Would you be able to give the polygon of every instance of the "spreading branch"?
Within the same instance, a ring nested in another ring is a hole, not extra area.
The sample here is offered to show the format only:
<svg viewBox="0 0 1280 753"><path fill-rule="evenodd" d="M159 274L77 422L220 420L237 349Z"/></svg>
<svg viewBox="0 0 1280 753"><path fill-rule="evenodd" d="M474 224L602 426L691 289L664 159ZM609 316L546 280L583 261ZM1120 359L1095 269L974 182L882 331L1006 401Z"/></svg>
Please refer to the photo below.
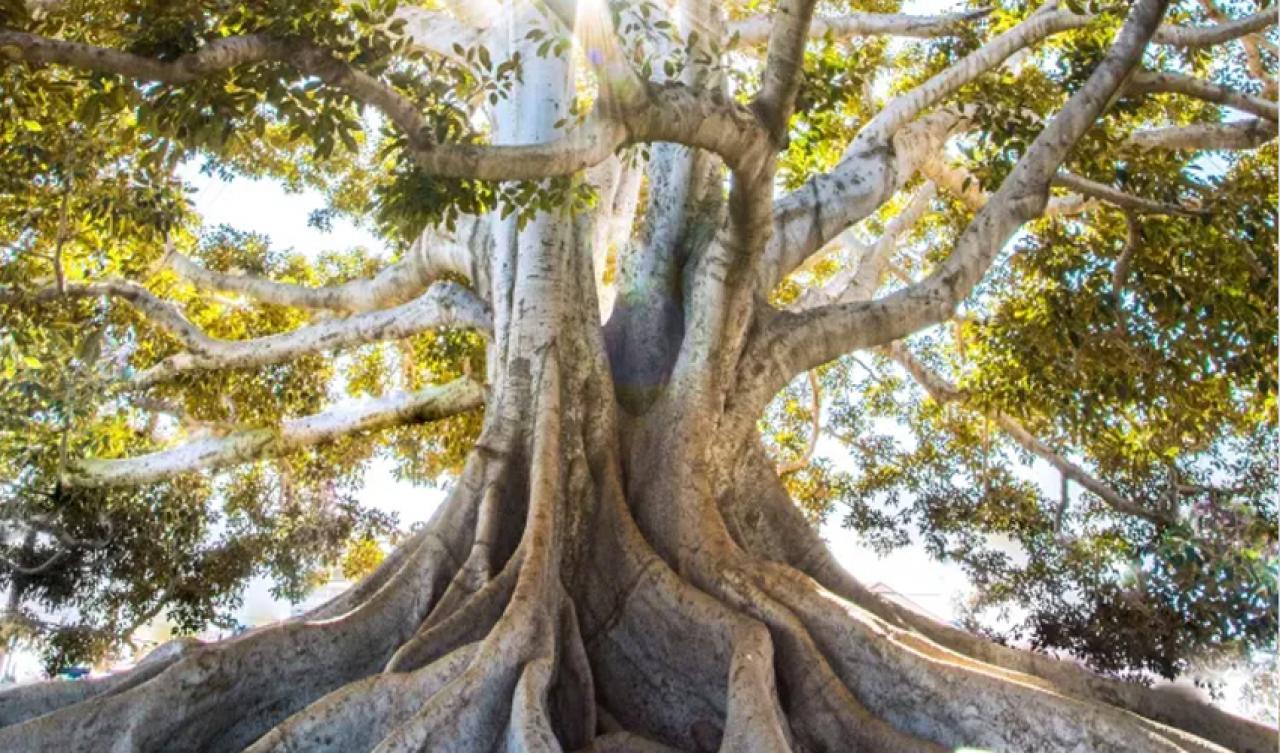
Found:
<svg viewBox="0 0 1280 753"><path fill-rule="evenodd" d="M1113 488L1054 450L1026 429L1020 422L1004 413L995 411L990 417L1006 434L1027 451L1047 462L1060 472L1064 478L1075 482L1095 495L1115 511L1144 519L1157 524L1170 522L1163 514L1128 500ZM881 349L889 358L898 364L939 403L963 402L965 394L946 378L931 369L910 352L899 340Z"/></svg>
<svg viewBox="0 0 1280 753"><path fill-rule="evenodd" d="M1226 106L1276 122L1280 117L1280 107L1275 102L1259 97L1241 93L1224 86L1183 74L1164 72L1141 71L1134 74L1126 90L1135 94L1148 93L1175 93Z"/></svg>
<svg viewBox="0 0 1280 753"><path fill-rule="evenodd" d="M63 481L71 486L90 487L128 486L155 482L193 471L225 467L266 457L281 455L355 434L438 419L477 408L484 403L484 387L469 379L463 378L444 385L434 386L415 392L395 394L282 422L278 427L247 429L220 436L195 440L171 449L125 459L86 459L72 464Z"/></svg>
<svg viewBox="0 0 1280 753"><path fill-rule="evenodd" d="M286 362L307 354L340 349L372 342L401 339L433 329L451 327L489 331L490 320L487 308L475 294L455 283L441 282L435 284L423 295L401 305L345 318L327 320L284 333L247 340L235 341L218 340L200 331L200 340L188 352L171 356L137 375L130 385L140 389L192 371L230 368L246 368Z"/></svg>
<svg viewBox="0 0 1280 753"><path fill-rule="evenodd" d="M990 8L964 12L930 15L915 15L899 13L859 13L830 17L814 17L807 34L811 38L831 37L837 39L867 36L890 36L914 38L935 38L956 33L966 25L989 14ZM747 18L728 22L729 39L743 46L757 45L768 40L776 20L772 14L758 14Z"/></svg>
<svg viewBox="0 0 1280 753"><path fill-rule="evenodd" d="M783 145L802 76L805 49L816 0L784 0L770 18L767 56L762 84L753 104L776 143Z"/></svg>
<svg viewBox="0 0 1280 753"><path fill-rule="evenodd" d="M1161 27L1155 35L1154 41L1161 44L1186 47L1204 47L1225 43L1263 30L1277 22L1277 11L1274 6L1244 18L1208 26L1198 27L1188 27L1169 24Z"/></svg>
<svg viewBox="0 0 1280 753"><path fill-rule="evenodd" d="M846 228L867 217L907 182L921 163L939 152L947 137L962 121L961 114L947 111L932 114L912 123L920 114L974 80L1004 63L1009 57L1051 35L1084 26L1091 18L1063 10L1043 10L908 92L894 98L859 132L836 167L807 181L803 187L775 202L772 234L761 275L761 288L768 290Z"/></svg>
<svg viewBox="0 0 1280 753"><path fill-rule="evenodd" d="M1177 150L1253 150L1275 139L1277 135L1276 123L1257 118L1247 120L1224 123L1195 124L1138 131L1129 136L1127 144L1140 150L1160 149Z"/></svg>
<svg viewBox="0 0 1280 753"><path fill-rule="evenodd" d="M0 54L13 61L34 64L60 64L84 70L115 74L138 80L180 85L240 66L269 62L284 63L347 94L358 102L381 112L406 135L413 160L426 172L440 176L476 180L520 180L567 176L601 163L627 144L654 141L668 141L715 152L732 167L759 157L760 125L746 108L686 87L661 87L602 98L589 116L558 138L545 143L513 145L437 144L430 141L430 126L414 102L393 87L340 59L335 52L303 39L254 34L216 39L197 51L167 61L92 45L48 38L24 32L0 31Z"/></svg>
<svg viewBox="0 0 1280 753"><path fill-rule="evenodd" d="M401 260L386 267L371 278L355 280L340 284L318 287L279 282L256 276L223 273L208 269L178 251L170 250L165 259L166 264L182 278L203 290L233 293L245 296L258 302L297 308L326 310L353 313L368 312L406 301L420 294L445 272L470 276L470 250L458 244L440 242L428 249L428 244L421 239L413 244Z"/></svg>
<svg viewBox="0 0 1280 753"><path fill-rule="evenodd" d="M777 312L756 336L742 378L748 381L743 396L753 412L793 376L854 350L882 345L952 317L957 306L983 277L1000 249L1024 223L1042 214L1047 204L1050 184L1070 150L1101 115L1138 62L1168 3L1161 0L1144 0L1136 5L1109 52L1084 84L1037 137L996 192L960 236L951 254L927 278L876 300L826 306L800 313Z"/></svg>

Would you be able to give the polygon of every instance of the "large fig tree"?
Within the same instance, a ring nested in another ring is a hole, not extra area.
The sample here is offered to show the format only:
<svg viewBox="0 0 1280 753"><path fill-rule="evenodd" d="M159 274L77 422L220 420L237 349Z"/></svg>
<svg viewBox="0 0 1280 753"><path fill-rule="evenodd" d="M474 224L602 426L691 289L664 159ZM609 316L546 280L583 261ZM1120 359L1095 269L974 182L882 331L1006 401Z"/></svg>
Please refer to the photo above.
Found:
<svg viewBox="0 0 1280 753"><path fill-rule="evenodd" d="M1218 270L1202 289L1222 288L1217 360L1195 375L1204 395L1260 422L1273 421L1275 380L1213 381L1219 371L1268 373L1275 331L1249 314L1274 288L1274 219L1212 202L1213 180L1244 185L1274 163L1273 9L1147 0L1126 4L1012 2L945 15L905 15L894 2L837 3L457 2L436 9L392 2L3 0L0 11L5 434L7 562L11 593L23 594L71 561L98 568L96 582L61 582L89 610L127 603L188 604L193 624L214 608L191 591L244 578L242 562L272 560L286 575L317 542L265 522L283 510L337 541L363 522L341 504L371 452L397 452L405 472L427 476L475 441L436 516L351 590L305 615L216 644L170 643L127 673L87 682L36 684L0 694L0 747L6 750L777 751L793 750L1272 751L1277 734L1188 698L1100 677L1075 664L991 643L883 600L838 566L795 501L795 441L763 442L759 422L780 390L834 360L867 349L894 359L942 405L985 398L987 420L1118 517L1164 530L1215 499L1224 473L1168 480L1165 496L1116 487L1036 435L1056 425L1013 410L1019 384L998 384L1000 358L1026 363L1017 325L1054 335L1045 310L988 305L980 348L990 389L952 384L938 358L903 339L949 322L979 327L963 304L1028 279L1009 258L1035 245L1090 264L1062 278L1110 285L1112 314L1107 340L1146 354L1189 329L1176 300L1133 305L1149 254L1204 244L1178 262ZM389 263L355 253L311 260L274 257L252 236L195 225L179 176L201 160L212 171L271 176L330 196L316 223L352 215L379 229L399 252ZM1073 408L1073 364L1050 358L1061 393L1029 389L1026 401ZM1117 418L1213 444L1205 425L1164 426L1158 394L1146 412ZM212 497L227 507L220 525L182 511ZM1097 290L1059 286L1056 310ZM923 254L898 254L910 236Z"/></svg>

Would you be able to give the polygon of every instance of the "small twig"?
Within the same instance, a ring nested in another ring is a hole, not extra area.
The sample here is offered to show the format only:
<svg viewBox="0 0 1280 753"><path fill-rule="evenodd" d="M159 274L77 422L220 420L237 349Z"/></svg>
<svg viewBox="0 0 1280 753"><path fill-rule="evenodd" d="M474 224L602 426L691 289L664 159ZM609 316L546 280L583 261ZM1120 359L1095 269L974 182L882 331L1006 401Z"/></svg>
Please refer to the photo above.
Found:
<svg viewBox="0 0 1280 753"><path fill-rule="evenodd" d="M816 370L809 370L808 377L811 393L811 403L812 423L810 436L805 450L801 457L794 461L780 466L776 471L779 476L787 475L803 469L808 466L813 456L820 433L821 403L820 387Z"/></svg>
<svg viewBox="0 0 1280 753"><path fill-rule="evenodd" d="M63 251L69 235L68 225L69 221L69 203L72 189L70 179L68 176L66 188L63 193L60 208L59 223L54 252L51 260L55 276L57 290L60 296L66 294L66 281L63 263Z"/></svg>
<svg viewBox="0 0 1280 753"><path fill-rule="evenodd" d="M1123 336L1128 335L1125 313L1121 299L1126 289L1131 266L1134 255L1140 243L1142 231L1139 221L1134 213L1126 210L1124 214L1126 219L1127 229L1126 243L1120 255L1117 259L1112 276L1112 292L1116 300L1117 318L1115 329L1116 334Z"/></svg>

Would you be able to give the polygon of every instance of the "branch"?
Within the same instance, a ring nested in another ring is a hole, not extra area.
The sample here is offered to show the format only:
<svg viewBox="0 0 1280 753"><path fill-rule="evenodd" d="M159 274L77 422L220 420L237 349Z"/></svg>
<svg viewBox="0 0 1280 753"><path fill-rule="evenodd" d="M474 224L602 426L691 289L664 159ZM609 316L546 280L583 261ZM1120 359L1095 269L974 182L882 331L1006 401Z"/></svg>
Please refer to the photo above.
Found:
<svg viewBox="0 0 1280 753"><path fill-rule="evenodd" d="M820 38L829 35L836 39L878 35L921 38L934 38L953 34L966 24L988 15L992 9L980 9L972 11L933 15L915 15L896 13L855 13L841 16L813 18L807 34L811 38ZM730 39L742 47L759 44L769 39L774 20L772 14L759 14L744 19L728 22L727 29Z"/></svg>
<svg viewBox="0 0 1280 753"><path fill-rule="evenodd" d="M823 286L806 291L792 306L790 310L798 311L839 302L868 299L874 296L890 258L901 237L915 226L927 211L936 194L936 185L931 180L920 187L903 209L887 222L883 234L871 245L858 244L856 264L846 266L838 272Z"/></svg>
<svg viewBox="0 0 1280 753"><path fill-rule="evenodd" d="M1142 227L1134 214L1130 212L1125 212L1126 230L1126 236L1125 243L1113 269L1111 278L1112 292L1116 300L1121 300L1126 289L1133 258L1141 244L1142 238ZM1118 310L1115 332L1122 337L1128 334L1128 327L1125 309L1121 306Z"/></svg>
<svg viewBox="0 0 1280 753"><path fill-rule="evenodd" d="M1219 104L1274 121L1280 120L1280 107L1274 102L1258 97L1241 93L1224 86L1181 74L1162 72L1140 71L1133 76L1127 88L1129 92L1140 94L1147 93L1176 93Z"/></svg>
<svg viewBox="0 0 1280 753"><path fill-rule="evenodd" d="M28 530L26 541L29 548L34 546L37 533L44 533L53 538L61 547L37 565L29 566L21 565L9 558L0 558L0 562L13 571L26 575L35 575L45 572L63 560L75 549L99 549L109 544L109 539L79 539L73 536L64 529L54 524L46 515L35 514L19 517L0 517L0 525L11 524Z"/></svg>
<svg viewBox="0 0 1280 753"><path fill-rule="evenodd" d="M34 64L58 64L140 80L179 85L243 65L267 62L287 63L304 75L312 76L346 93L356 101L379 110L407 136L411 154L420 168L440 176L480 180L519 180L568 175L605 159L625 138L625 128L607 118L591 118L556 141L543 144L508 146L490 146L459 144L436 145L430 142L428 124L414 102L389 85L339 59L333 51L301 39L254 34L222 38L211 41L200 50L166 61L86 44L46 38L24 32L0 31L0 54L9 59Z"/></svg>
<svg viewBox="0 0 1280 753"><path fill-rule="evenodd" d="M1067 172L1060 172L1053 178L1053 185L1064 187L1076 192L1140 214L1196 216L1203 216L1206 212L1198 208L1160 202L1130 194L1102 183Z"/></svg>
<svg viewBox="0 0 1280 753"><path fill-rule="evenodd" d="M65 283L62 291L56 286L42 288L32 293L7 287L0 287L0 304L11 305L26 301L48 303L63 298L89 298L106 297L119 298L127 301L151 322L173 336L189 349L201 352L216 345L217 341L210 337L185 317L174 304L161 299L141 285L133 282L121 280L111 280L97 283Z"/></svg>
<svg viewBox="0 0 1280 753"><path fill-rule="evenodd" d="M803 187L774 203L774 229L766 254L760 284L763 292L768 292L784 277L843 230L866 217L903 186L926 156L936 154L949 134L962 120L960 113L936 112L908 126L919 114L977 78L1004 63L1011 55L1053 34L1081 27L1090 22L1090 17L1065 11L1042 10L914 89L893 99L857 135L834 170L811 178Z"/></svg>
<svg viewBox="0 0 1280 753"><path fill-rule="evenodd" d="M796 314L778 311L757 333L740 371L746 406L740 410L755 412L794 374L815 367L852 350L884 344L950 318L957 307L984 275L1000 249L1025 222L1040 215L1047 205L1050 183L1069 151L1102 114L1140 59L1166 8L1168 0L1139 0L1104 60L1029 147L1007 178L960 236L951 254L926 278L877 300L827 306Z"/></svg>
<svg viewBox="0 0 1280 753"><path fill-rule="evenodd" d="M980 211L990 201L990 194L983 190L978 179L963 167L946 163L939 158L925 162L920 171L948 192L960 200L974 212ZM1077 215L1097 206L1097 201L1078 193L1050 197L1041 216L1046 217L1061 217Z"/></svg>
<svg viewBox="0 0 1280 753"><path fill-rule="evenodd" d="M657 87L645 92L625 91L622 96L601 97L595 110L581 123L553 141L535 144L505 145L432 144L429 126L414 102L389 85L339 59L333 51L301 39L254 34L212 40L200 50L165 61L82 43L56 40L22 32L0 31L0 56L33 64L57 64L148 81L182 85L238 66L267 62L283 62L340 90L362 104L378 109L408 137L410 154L421 169L438 176L487 181L538 179L570 175L602 162L626 144L650 141L669 141L716 152L733 168L752 158L760 126L747 108L687 87Z"/></svg>
<svg viewBox="0 0 1280 753"><path fill-rule="evenodd" d="M254 367L284 362L305 354L339 349L371 342L404 338L432 329L447 327L459 327L487 331L491 325L487 309L477 296L461 286L450 282L441 282L434 285L422 296L395 307L305 326L289 332L242 341L217 340L201 333L206 342L192 352L172 356L138 374L129 384L134 388L143 388L194 370Z"/></svg>
<svg viewBox="0 0 1280 753"><path fill-rule="evenodd" d="M936 104L978 78L1001 65L1016 53L1050 36L1086 26L1094 19L1090 16L1057 9L1051 4L1033 14L1024 22L995 38L973 53L911 90L894 98L876 114L859 135L885 143L891 135L926 109Z"/></svg>
<svg viewBox="0 0 1280 753"><path fill-rule="evenodd" d="M1216 45L1264 30L1277 22L1277 11L1275 7L1271 7L1250 16L1237 20L1205 27L1186 27L1174 25L1163 25L1154 36L1154 41L1161 44L1186 47L1200 47Z"/></svg>
<svg viewBox="0 0 1280 753"><path fill-rule="evenodd" d="M770 18L769 40L761 88L753 101L753 108L757 111L776 144L785 145L788 125L803 74L804 53L816 0L782 0Z"/></svg>
<svg viewBox="0 0 1280 753"><path fill-rule="evenodd" d="M352 313L367 312L405 301L420 294L443 273L448 272L470 277L469 250L457 244L446 244L428 251L425 240L419 238L400 261L386 267L371 278L354 280L341 284L317 287L278 282L256 276L229 274L210 270L177 251L170 250L164 262L185 280L204 290L235 293L263 303L306 309L320 309Z"/></svg>
<svg viewBox="0 0 1280 753"><path fill-rule="evenodd" d="M1246 65L1252 77L1262 83L1262 95L1266 98L1274 98L1276 94L1276 83L1273 76L1267 71L1261 51L1265 48L1273 56L1280 55L1276 46L1259 33L1243 35L1239 41L1244 49L1246 57ZM1209 18L1219 23L1224 23L1230 20L1218 7L1214 0L1200 0L1200 4Z"/></svg>
<svg viewBox="0 0 1280 753"><path fill-rule="evenodd" d="M74 464L63 481L73 486L88 487L126 486L157 482L186 472L224 467L321 444L355 433L375 431L406 424L435 420L479 407L484 403L484 388L476 382L463 378L444 385L433 386L413 393L400 393L299 418L284 420L279 427L244 430L223 436L198 440L170 449L131 458L114 460L88 459Z"/></svg>
<svg viewBox="0 0 1280 753"><path fill-rule="evenodd" d="M1127 138L1127 144L1141 150L1159 149L1176 150L1250 150L1260 147L1276 138L1276 124L1256 117L1247 120L1224 123L1210 123L1162 128L1135 132Z"/></svg>
<svg viewBox="0 0 1280 753"><path fill-rule="evenodd" d="M1158 525L1171 522L1164 516L1126 499L1113 488L1062 456L1029 432L1016 419L998 411L991 418L1020 446L1054 466L1064 477L1073 481L1094 494L1117 512L1142 518ZM929 368L909 351L899 340L881 349L883 353L897 363L939 403L962 401L965 396L956 386Z"/></svg>
<svg viewBox="0 0 1280 753"><path fill-rule="evenodd" d="M1202 215L1203 211L1196 207L1164 203L1127 193L1108 185L1064 171L1053 177L1052 185L1072 190L1072 194L1051 196L1041 216L1046 217L1058 217L1076 215L1095 207L1100 200L1142 214L1160 214L1194 216ZM982 209L990 198L981 188L977 179L963 167L947 164L941 160L926 162L921 171L975 211Z"/></svg>

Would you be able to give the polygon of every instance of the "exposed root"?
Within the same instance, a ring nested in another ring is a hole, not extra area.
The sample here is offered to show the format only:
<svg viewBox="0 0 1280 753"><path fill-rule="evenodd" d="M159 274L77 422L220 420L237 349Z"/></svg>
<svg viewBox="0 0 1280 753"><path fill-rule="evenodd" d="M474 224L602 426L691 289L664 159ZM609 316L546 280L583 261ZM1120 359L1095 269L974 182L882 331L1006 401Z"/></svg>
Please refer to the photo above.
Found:
<svg viewBox="0 0 1280 753"><path fill-rule="evenodd" d="M441 608L433 611L414 637L400 647L388 662L385 672L406 672L423 666L463 644L481 640L498 620L510 599L519 569L520 558L517 554L499 576L491 580L459 608L440 617Z"/></svg>
<svg viewBox="0 0 1280 753"><path fill-rule="evenodd" d="M0 750L134 751L141 750L240 750L284 718L332 690L375 672L425 617L434 595L451 573L451 556L436 537L424 537L393 576L356 610L331 620L283 622L218 644L199 647L143 681L108 696L66 707L0 730ZM26 688L9 691L21 695Z"/></svg>
<svg viewBox="0 0 1280 753"><path fill-rule="evenodd" d="M559 633L563 650L547 703L554 729L558 730L562 745L567 749L574 749L587 744L595 734L597 727L594 678L580 630L578 618L571 599L565 593L560 614Z"/></svg>
<svg viewBox="0 0 1280 753"><path fill-rule="evenodd" d="M149 654L133 669L119 674L73 682L48 681L6 690L0 694L0 728L12 725L50 713L64 707L96 698L104 698L130 689L152 678L201 645L199 641L192 639L177 639L159 646Z"/></svg>
<svg viewBox="0 0 1280 753"><path fill-rule="evenodd" d="M586 747L579 749L578 753L682 753L679 750L629 732L611 732L597 737Z"/></svg>
<svg viewBox="0 0 1280 753"><path fill-rule="evenodd" d="M459 675L475 656L477 647L473 644L462 647L433 663L414 672L372 675L336 690L281 723L247 749L245 753L348 753L370 750L394 728L405 721L420 708L422 698L431 697Z"/></svg>
<svg viewBox="0 0 1280 753"><path fill-rule="evenodd" d="M1178 739L1187 750L1206 750L1204 739L1241 753L1270 753L1280 745L1276 730L1232 715L1193 698L1101 677L1076 664L1029 651L1002 646L900 606L870 591L839 565L826 546L790 500L761 449L755 445L742 454L734 474L734 491L721 497L720 508L737 542L759 558L788 564L813 578L818 584L890 624L906 630L915 631L934 643L987 665L1045 680L1055 692L1098 703L1119 707L1156 722L1190 734L1179 735L1164 726L1160 734Z"/></svg>
<svg viewBox="0 0 1280 753"><path fill-rule="evenodd" d="M844 748L856 751L882 751L888 753L943 753L945 748L900 731L874 715L858 701L835 673L798 618L740 573L731 571L725 573L725 586L736 601L771 627L779 654L775 667L786 696L784 707L798 738L807 750L832 750Z"/></svg>
<svg viewBox="0 0 1280 753"><path fill-rule="evenodd" d="M438 519L353 590L305 616L224 643L157 654L131 673L102 683L67 683L0 696L0 714L29 721L0 730L0 749L146 751L247 749L247 753L458 751L765 753L838 750L934 753L965 746L998 750L1222 753L1215 745L1099 701L1097 686L985 661L984 649L963 651L931 638L942 628L911 629L919 618L873 600L864 609L861 585L829 573L811 531L786 510L764 505L753 513L736 500L682 512L678 525L642 533L628 507L614 450L586 445L588 421L562 415L558 372L542 363L532 442L494 460L474 462ZM675 564L663 560L653 542L685 552ZM783 561L791 559L829 579L821 583ZM823 589L829 582L845 588L841 596ZM696 547L678 544L693 534Z"/></svg>
<svg viewBox="0 0 1280 753"><path fill-rule="evenodd" d="M806 588L772 573L758 578L767 593L796 612L841 679L875 714L899 728L952 747L977 747L1005 750L1174 751L1178 746L1125 711L1060 695L1028 675L1021 678L963 657L884 623L863 610L844 603L810 583Z"/></svg>
<svg viewBox="0 0 1280 753"><path fill-rule="evenodd" d="M781 709L775 684L773 647L768 631L762 623L750 622L734 638L734 652L730 670L725 730L720 749L724 753L785 753L792 749L789 723Z"/></svg>

